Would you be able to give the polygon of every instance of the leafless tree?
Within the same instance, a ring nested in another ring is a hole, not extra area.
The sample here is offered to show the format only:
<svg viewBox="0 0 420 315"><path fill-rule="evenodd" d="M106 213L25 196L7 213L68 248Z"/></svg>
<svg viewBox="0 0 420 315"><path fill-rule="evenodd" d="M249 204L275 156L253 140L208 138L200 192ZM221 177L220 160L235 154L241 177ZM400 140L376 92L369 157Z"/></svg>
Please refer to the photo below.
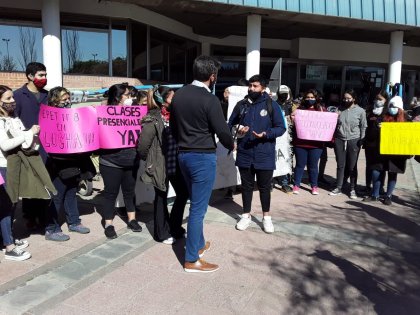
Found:
<svg viewBox="0 0 420 315"><path fill-rule="evenodd" d="M67 53L68 69L69 70L73 67L75 62L79 60L81 58L81 54L79 50L79 35L78 31L69 30L65 30L64 35L65 45Z"/></svg>
<svg viewBox="0 0 420 315"><path fill-rule="evenodd" d="M13 57L7 56L3 56L0 60L0 71L5 71L9 72L16 71L16 64L13 59Z"/></svg>
<svg viewBox="0 0 420 315"><path fill-rule="evenodd" d="M36 34L34 29L27 27L19 27L19 35L20 40L19 45L20 47L21 59L18 60L21 67L25 69L27 64L37 60L37 53L35 45L36 39Z"/></svg>

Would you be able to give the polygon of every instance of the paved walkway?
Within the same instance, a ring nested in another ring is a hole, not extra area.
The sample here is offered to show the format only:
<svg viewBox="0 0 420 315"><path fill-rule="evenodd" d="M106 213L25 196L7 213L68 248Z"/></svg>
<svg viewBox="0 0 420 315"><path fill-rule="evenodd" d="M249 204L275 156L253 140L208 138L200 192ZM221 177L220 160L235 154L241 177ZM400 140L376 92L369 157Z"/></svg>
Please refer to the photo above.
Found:
<svg viewBox="0 0 420 315"><path fill-rule="evenodd" d="M154 242L150 235L152 214L152 205L142 205L138 214L144 228L143 233L132 233L118 217L115 221L119 236L116 240L106 240L94 204L101 201L99 190L101 183L95 182L97 190L92 198L81 200L82 220L93 231L87 235L71 234L71 240L64 243L46 242L39 233L29 236L32 259L22 262L0 261L0 314L171 314L180 313L203 314L419 314L420 304L420 206L419 202L420 164L410 160L406 174L398 178L396 197L392 206L385 206L381 203L363 204L360 200L351 200L345 195L332 197L322 188L320 196L312 196L304 185L300 195L287 195L276 189L272 195L272 212L276 233L269 235L262 231L258 192L254 194L254 208L255 219L248 231L240 232L233 229L242 208L240 195L235 195L233 201L223 199L223 191L215 191L206 217L205 234L213 246L204 259L220 264L220 270L211 274L187 274L182 269L184 240L170 246ZM333 177L335 165L334 158L331 154L326 173ZM24 236L26 231L18 224L16 232ZM360 157L359 168L363 170L364 158Z"/></svg>

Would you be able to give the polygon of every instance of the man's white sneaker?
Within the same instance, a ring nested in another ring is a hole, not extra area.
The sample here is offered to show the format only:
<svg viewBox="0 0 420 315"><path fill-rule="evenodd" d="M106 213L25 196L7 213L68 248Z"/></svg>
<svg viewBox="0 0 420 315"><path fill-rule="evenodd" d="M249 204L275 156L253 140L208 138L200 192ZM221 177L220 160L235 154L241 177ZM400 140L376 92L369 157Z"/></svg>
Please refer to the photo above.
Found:
<svg viewBox="0 0 420 315"><path fill-rule="evenodd" d="M175 243L175 239L172 237L170 237L162 241L162 243L167 245L171 245Z"/></svg>
<svg viewBox="0 0 420 315"><path fill-rule="evenodd" d="M237 222L236 227L237 230L243 231L247 229L251 223L252 220L250 215L248 216L242 215L242 216L239 222Z"/></svg>
<svg viewBox="0 0 420 315"><path fill-rule="evenodd" d="M273 233L274 231L274 227L271 218L271 216L264 216L262 222L263 222L263 226L264 232L269 233Z"/></svg>

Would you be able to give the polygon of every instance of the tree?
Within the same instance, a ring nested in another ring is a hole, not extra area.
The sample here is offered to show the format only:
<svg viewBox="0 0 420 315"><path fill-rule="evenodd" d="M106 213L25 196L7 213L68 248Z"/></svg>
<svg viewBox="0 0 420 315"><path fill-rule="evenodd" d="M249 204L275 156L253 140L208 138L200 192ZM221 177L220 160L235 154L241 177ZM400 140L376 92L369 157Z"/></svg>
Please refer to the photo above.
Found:
<svg viewBox="0 0 420 315"><path fill-rule="evenodd" d="M73 68L75 63L82 57L80 52L79 49L79 35L78 31L65 30L64 32L65 36L65 45L67 52L68 70L69 70Z"/></svg>
<svg viewBox="0 0 420 315"><path fill-rule="evenodd" d="M13 59L13 57L5 56L3 56L0 60L0 70L9 72L16 71L16 64Z"/></svg>
<svg viewBox="0 0 420 315"><path fill-rule="evenodd" d="M28 63L33 62L37 60L37 52L35 46L36 38L36 34L34 29L27 27L19 27L19 40L20 38L19 45L20 49L21 57L18 61L23 70L25 69Z"/></svg>

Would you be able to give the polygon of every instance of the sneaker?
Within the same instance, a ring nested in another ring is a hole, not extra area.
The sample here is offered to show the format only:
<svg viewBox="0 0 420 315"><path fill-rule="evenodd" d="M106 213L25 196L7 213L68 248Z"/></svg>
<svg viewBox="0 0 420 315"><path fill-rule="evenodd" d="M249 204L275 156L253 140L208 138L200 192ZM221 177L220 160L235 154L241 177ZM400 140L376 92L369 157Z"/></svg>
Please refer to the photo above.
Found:
<svg viewBox="0 0 420 315"><path fill-rule="evenodd" d="M330 192L329 195L332 196L340 195L342 194L341 189L337 188L336 188Z"/></svg>
<svg viewBox="0 0 420 315"><path fill-rule="evenodd" d="M175 243L175 239L172 237L170 237L162 241L162 243L167 245L171 245Z"/></svg>
<svg viewBox="0 0 420 315"><path fill-rule="evenodd" d="M16 247L21 250L27 248L29 245L28 241L26 240L15 239L15 247Z"/></svg>
<svg viewBox="0 0 420 315"><path fill-rule="evenodd" d="M210 242L208 241L206 241L205 246L198 251L199 256L201 259L204 255L204 253L210 249Z"/></svg>
<svg viewBox="0 0 420 315"><path fill-rule="evenodd" d="M218 270L219 266L215 264L208 263L202 259L199 259L195 262L185 262L184 265L184 269L186 272L205 273L210 273Z"/></svg>
<svg viewBox="0 0 420 315"><path fill-rule="evenodd" d="M242 216L239 222L237 222L236 227L237 230L243 231L247 229L251 223L251 216L242 215Z"/></svg>
<svg viewBox="0 0 420 315"><path fill-rule="evenodd" d="M295 185L294 187L293 185L293 191L292 189L293 193L294 194L296 195L299 194L299 190L300 188L299 187Z"/></svg>
<svg viewBox="0 0 420 315"><path fill-rule="evenodd" d="M271 216L264 216L262 221L263 225L263 228L264 232L269 233L269 234L274 232L274 227L271 218Z"/></svg>
<svg viewBox="0 0 420 315"><path fill-rule="evenodd" d="M291 194L293 193L293 189L288 185L283 185L281 188L281 189L284 193Z"/></svg>
<svg viewBox="0 0 420 315"><path fill-rule="evenodd" d="M392 205L392 201L390 196L386 196L383 203L386 205Z"/></svg>
<svg viewBox="0 0 420 315"><path fill-rule="evenodd" d="M374 202L379 201L379 198L377 197L369 196L364 198L363 197L362 202Z"/></svg>
<svg viewBox="0 0 420 315"><path fill-rule="evenodd" d="M318 187L317 186L313 186L311 190L312 195L319 195Z"/></svg>
<svg viewBox="0 0 420 315"><path fill-rule="evenodd" d="M104 231L105 236L109 239L113 239L117 238L117 235L115 229L113 225L110 225L106 227Z"/></svg>
<svg viewBox="0 0 420 315"><path fill-rule="evenodd" d="M71 238L70 237L62 232L50 232L46 231L45 234L45 239L48 240L52 241L61 242L67 241Z"/></svg>
<svg viewBox="0 0 420 315"><path fill-rule="evenodd" d="M16 247L14 249L10 251L6 251L5 256L5 258L6 260L21 261L28 259L31 257L31 254Z"/></svg>
<svg viewBox="0 0 420 315"><path fill-rule="evenodd" d="M86 227L81 224L73 224L68 226L69 231L74 232L76 232L82 234L86 234L90 233L90 229Z"/></svg>
<svg viewBox="0 0 420 315"><path fill-rule="evenodd" d="M129 221L127 225L128 225L128 229L129 228L134 232L141 232L142 230L142 228L137 221L138 220L133 220Z"/></svg>
<svg viewBox="0 0 420 315"><path fill-rule="evenodd" d="M351 190L350 193L350 199L357 199L357 195L355 190Z"/></svg>

